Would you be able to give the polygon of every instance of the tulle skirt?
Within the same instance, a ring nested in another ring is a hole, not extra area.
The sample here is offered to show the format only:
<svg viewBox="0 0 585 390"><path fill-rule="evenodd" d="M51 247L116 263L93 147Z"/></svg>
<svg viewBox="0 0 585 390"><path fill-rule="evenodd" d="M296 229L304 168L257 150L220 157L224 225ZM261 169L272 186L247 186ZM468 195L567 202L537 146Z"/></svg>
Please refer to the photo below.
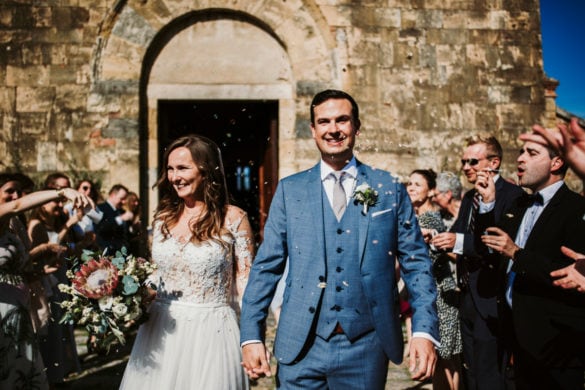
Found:
<svg viewBox="0 0 585 390"><path fill-rule="evenodd" d="M194 304L175 301L156 300L151 306L149 320L140 327L121 385L120 389L140 390L155 389L177 389L233 390L248 389L248 380L241 366L241 353L239 343L239 329L235 312L232 308L226 305L206 304Z"/></svg>

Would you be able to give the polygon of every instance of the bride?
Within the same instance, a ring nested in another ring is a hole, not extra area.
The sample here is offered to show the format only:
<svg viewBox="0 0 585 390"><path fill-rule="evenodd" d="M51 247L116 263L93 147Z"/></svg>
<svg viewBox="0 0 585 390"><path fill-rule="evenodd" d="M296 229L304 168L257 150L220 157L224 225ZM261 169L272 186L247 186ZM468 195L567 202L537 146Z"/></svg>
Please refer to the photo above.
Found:
<svg viewBox="0 0 585 390"><path fill-rule="evenodd" d="M164 157L164 168L156 184L161 191L162 198L156 210L153 225L152 259L159 266L151 278L156 297L149 310L149 320L140 327L121 385L120 389L248 389L248 381L240 364L241 358L236 310L246 284L254 250L253 236L247 216L241 209L229 204L219 149L211 140L201 136L191 135L176 139L166 150Z"/></svg>

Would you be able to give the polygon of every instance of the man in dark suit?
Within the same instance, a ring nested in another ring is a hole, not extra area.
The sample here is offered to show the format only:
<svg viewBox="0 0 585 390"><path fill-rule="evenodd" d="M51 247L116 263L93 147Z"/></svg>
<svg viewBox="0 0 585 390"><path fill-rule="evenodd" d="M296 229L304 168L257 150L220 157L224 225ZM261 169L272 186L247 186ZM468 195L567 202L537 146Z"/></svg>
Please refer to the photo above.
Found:
<svg viewBox="0 0 585 390"><path fill-rule="evenodd" d="M133 213L123 210L123 206L129 190L124 186L120 184L116 184L110 189L108 197L106 201L96 206L103 214L101 221L95 227L96 236L98 245L102 250L106 249L108 255L113 255L123 247L128 248L128 226L127 222L133 218Z"/></svg>
<svg viewBox="0 0 585 390"><path fill-rule="evenodd" d="M524 145L518 158L518 176L521 185L532 190L534 195L527 199L523 198L517 199L496 227L487 227L488 235L481 236L482 241L494 251L500 254L506 265L502 270L502 294L501 307L507 331L513 336L512 348L517 389L584 389L585 349L585 296L576 291L560 289L554 286L550 273L574 262L560 250L561 246L569 247L581 252L585 252L585 199L568 189L563 180L568 167L565 161L552 149L540 143L528 141ZM481 191L484 201L489 205L498 195L490 181L482 178ZM480 225L488 225L494 222L492 212L480 216Z"/></svg>
<svg viewBox="0 0 585 390"><path fill-rule="evenodd" d="M353 148L360 126L358 106L351 96L342 91L328 90L316 95L311 104L311 131L321 155L321 161L309 170L290 176L280 181L271 205L264 233L264 240L255 259L244 296L241 320L241 336L244 367L252 379L271 373L264 344L264 333L266 317L271 300L288 258L289 267L274 351L278 363L277 386L283 389L299 388L316 389L384 389L389 359L398 364L402 359L403 339L399 315L397 280L394 264L397 257L400 263L402 276L408 288L413 309L410 366L413 378L422 380L432 375L436 358L433 343L439 337L435 305L436 293L427 246L424 241L413 208L403 185L387 172L369 167L354 159Z"/></svg>
<svg viewBox="0 0 585 390"><path fill-rule="evenodd" d="M449 231L435 236L432 242L437 248L450 251L457 254L457 269L461 290L460 314L463 347L464 381L468 389L506 389L505 372L505 356L499 342L498 332L497 287L499 258L477 249L474 232L476 228L476 219L480 199L479 194L475 188L466 193L462 201L458 217ZM462 168L470 184L477 185L478 175L489 176L495 184L497 196L494 211L496 221L500 220L504 211L511 205L512 201L523 194L523 189L508 182L498 175L503 153L501 145L494 137L479 137L470 140L461 160Z"/></svg>

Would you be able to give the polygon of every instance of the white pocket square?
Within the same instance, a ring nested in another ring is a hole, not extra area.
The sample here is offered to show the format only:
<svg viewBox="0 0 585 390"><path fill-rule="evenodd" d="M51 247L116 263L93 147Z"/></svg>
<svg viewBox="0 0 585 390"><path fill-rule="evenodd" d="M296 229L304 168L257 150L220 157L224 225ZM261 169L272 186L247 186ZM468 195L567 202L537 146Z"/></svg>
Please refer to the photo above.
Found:
<svg viewBox="0 0 585 390"><path fill-rule="evenodd" d="M392 209L386 209L384 210L377 211L373 213L372 214L372 218L374 218L378 216L392 211Z"/></svg>

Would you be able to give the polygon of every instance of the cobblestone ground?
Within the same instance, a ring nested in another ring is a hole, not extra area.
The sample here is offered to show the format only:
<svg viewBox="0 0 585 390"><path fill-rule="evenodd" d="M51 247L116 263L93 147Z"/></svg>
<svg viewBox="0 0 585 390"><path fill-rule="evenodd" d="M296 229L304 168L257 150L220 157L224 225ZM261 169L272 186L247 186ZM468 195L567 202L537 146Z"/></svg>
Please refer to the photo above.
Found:
<svg viewBox="0 0 585 390"><path fill-rule="evenodd" d="M67 379L65 387L71 389L87 390L118 389L129 355L131 348L130 342L126 346L115 351L109 355L105 356L94 354L88 354L85 344L87 337L83 331L76 331L76 335L79 355L82 362L82 372L72 375ZM421 389L432 389L431 383L423 383L410 380L406 362L398 366L390 363L386 387L387 390ZM252 384L251 390L267 390L275 388L273 378L265 378ZM269 343L273 340L274 326L269 326L269 330L267 339Z"/></svg>

